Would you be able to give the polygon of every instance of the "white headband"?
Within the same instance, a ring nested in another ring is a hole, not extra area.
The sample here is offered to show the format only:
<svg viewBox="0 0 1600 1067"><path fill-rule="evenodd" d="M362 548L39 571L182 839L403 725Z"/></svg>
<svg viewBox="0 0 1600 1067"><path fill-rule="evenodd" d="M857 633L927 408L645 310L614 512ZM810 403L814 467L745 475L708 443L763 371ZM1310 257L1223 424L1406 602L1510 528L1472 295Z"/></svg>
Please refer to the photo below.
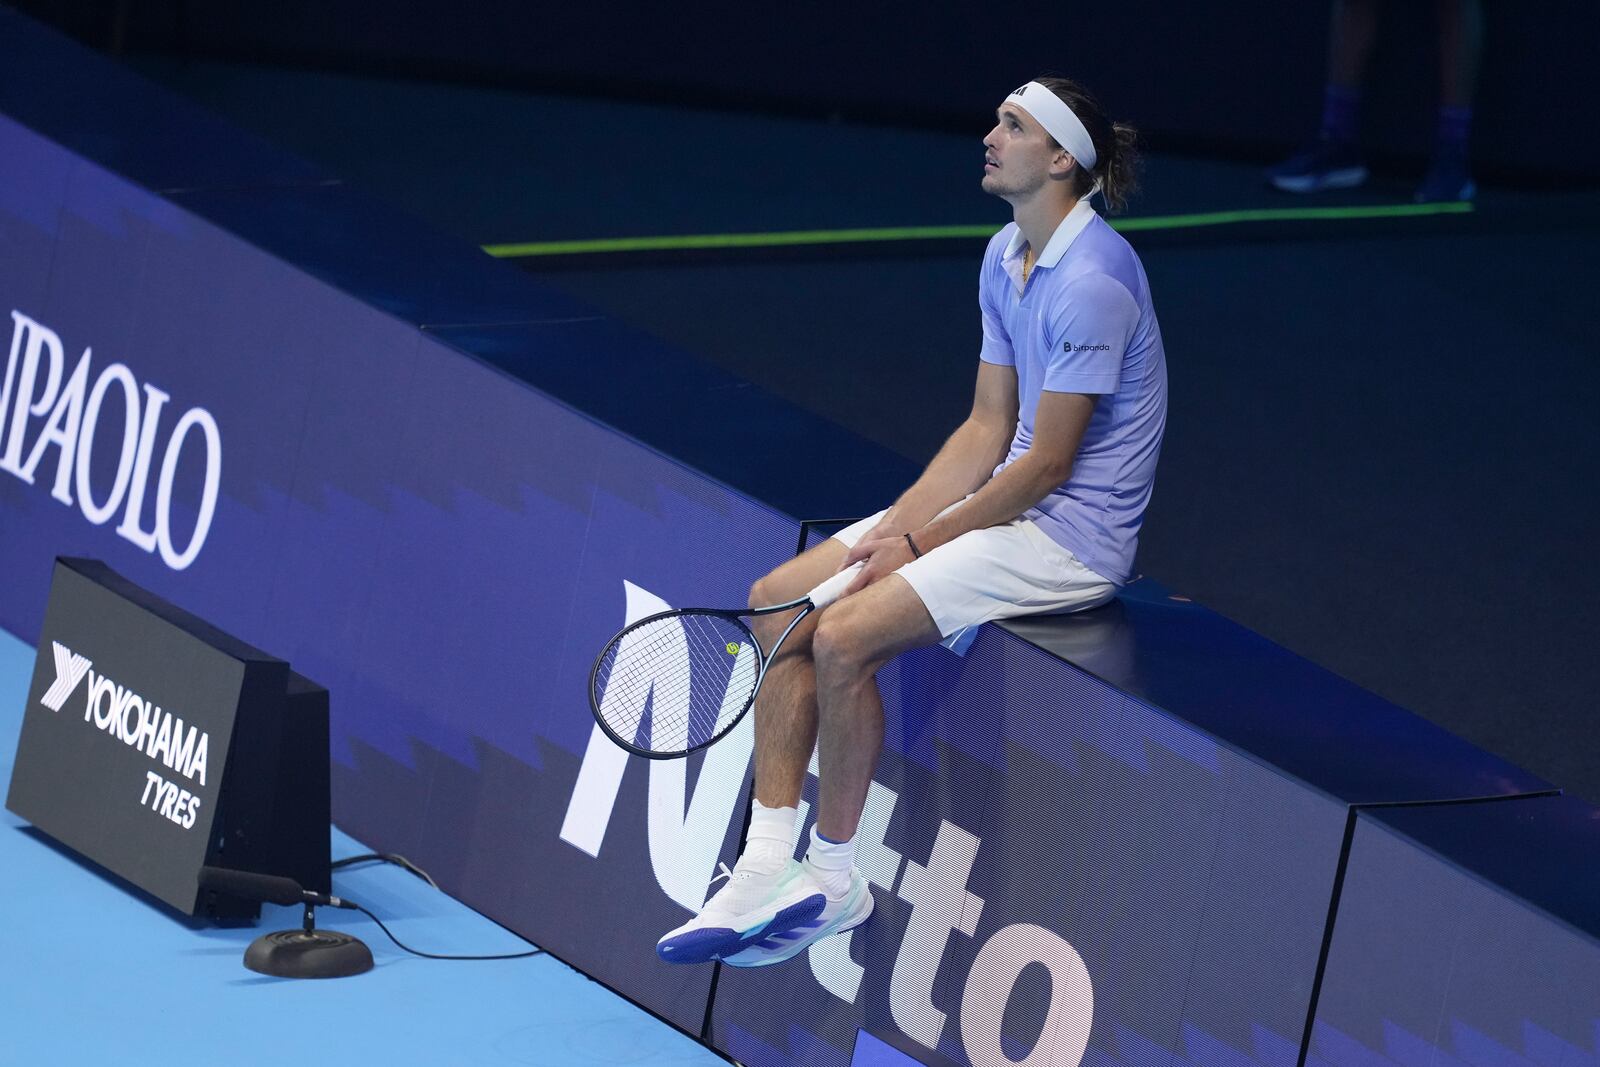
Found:
<svg viewBox="0 0 1600 1067"><path fill-rule="evenodd" d="M1065 149L1088 171L1092 171L1097 161L1097 155L1091 138L1085 126L1068 104L1046 86L1033 80L1011 92L1005 103L1013 103L1023 108Z"/></svg>

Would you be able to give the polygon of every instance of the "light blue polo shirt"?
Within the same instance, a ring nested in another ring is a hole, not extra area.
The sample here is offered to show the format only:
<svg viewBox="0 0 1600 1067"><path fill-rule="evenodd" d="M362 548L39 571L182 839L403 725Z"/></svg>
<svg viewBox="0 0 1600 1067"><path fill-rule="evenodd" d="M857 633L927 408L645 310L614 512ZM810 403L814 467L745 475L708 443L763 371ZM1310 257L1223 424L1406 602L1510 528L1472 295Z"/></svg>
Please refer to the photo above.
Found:
<svg viewBox="0 0 1600 1067"><path fill-rule="evenodd" d="M1166 417L1167 385L1163 344L1142 265L1130 245L1082 199L1059 225L1023 284L1021 267L1026 240L1014 221L990 239L979 276L983 339L981 360L1017 368L1020 415L1009 453L996 474L1029 449L1041 390L1097 395L1098 399L1068 480L1023 514L1090 569L1120 585L1131 580L1139 530L1151 492Z"/></svg>

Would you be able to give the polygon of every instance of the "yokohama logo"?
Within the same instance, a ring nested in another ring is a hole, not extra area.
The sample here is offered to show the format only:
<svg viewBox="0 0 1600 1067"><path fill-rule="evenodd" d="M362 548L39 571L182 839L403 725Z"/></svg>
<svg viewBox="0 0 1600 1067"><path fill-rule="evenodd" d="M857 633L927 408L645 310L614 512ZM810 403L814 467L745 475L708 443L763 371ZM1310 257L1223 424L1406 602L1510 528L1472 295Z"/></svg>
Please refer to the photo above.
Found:
<svg viewBox="0 0 1600 1067"><path fill-rule="evenodd" d="M128 687L92 670L92 661L58 642L51 641L57 678L41 697L39 702L57 714L87 674L88 680L83 721L203 786L206 782L209 750L209 733L191 723L186 730L184 720ZM185 828L193 824L193 811L187 812ZM185 790L183 802L187 808L190 798ZM170 792L175 799L180 791L174 786ZM169 792L164 786L161 796Z"/></svg>
<svg viewBox="0 0 1600 1067"><path fill-rule="evenodd" d="M92 665L91 661L57 642L52 642L55 667L57 678L41 698L41 703L54 712L59 712L67 699Z"/></svg>
<svg viewBox="0 0 1600 1067"><path fill-rule="evenodd" d="M128 366L113 361L95 373L89 347L68 372L60 335L19 311L12 310L13 332L0 389L0 470L31 485L53 449L55 465L50 497L67 506L77 507L90 523L104 525L120 512L116 533L147 552L157 552L170 568L181 571L192 564L203 548L215 511L220 482L222 453L220 435L214 416L201 407L190 408L172 422L164 417L170 395L148 382L141 384ZM186 544L178 545L172 522L173 493L179 461L186 447L204 454L204 479L197 517ZM120 450L110 485L91 483L92 460L95 448ZM107 394L120 393L121 423L120 441L113 420L100 418ZM154 480L153 509L146 506Z"/></svg>

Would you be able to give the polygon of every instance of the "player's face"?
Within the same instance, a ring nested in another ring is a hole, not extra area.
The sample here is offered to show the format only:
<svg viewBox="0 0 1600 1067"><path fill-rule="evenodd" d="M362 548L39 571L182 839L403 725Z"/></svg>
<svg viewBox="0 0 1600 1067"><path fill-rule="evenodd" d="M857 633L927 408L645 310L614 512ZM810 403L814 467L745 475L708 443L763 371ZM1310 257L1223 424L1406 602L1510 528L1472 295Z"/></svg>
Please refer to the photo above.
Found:
<svg viewBox="0 0 1600 1067"><path fill-rule="evenodd" d="M1052 160L1063 153L1039 124L1023 109L1008 102L997 109L997 123L983 140L985 151L984 174L981 185L985 191L1011 201L1027 198L1044 186L1049 179Z"/></svg>

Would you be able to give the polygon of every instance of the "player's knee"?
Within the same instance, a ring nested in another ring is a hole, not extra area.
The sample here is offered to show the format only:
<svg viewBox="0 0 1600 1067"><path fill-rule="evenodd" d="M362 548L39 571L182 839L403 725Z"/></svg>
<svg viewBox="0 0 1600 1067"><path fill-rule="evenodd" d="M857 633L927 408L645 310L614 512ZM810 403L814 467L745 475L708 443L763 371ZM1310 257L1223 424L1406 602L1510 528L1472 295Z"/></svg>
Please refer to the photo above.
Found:
<svg viewBox="0 0 1600 1067"><path fill-rule="evenodd" d="M812 652L819 674L834 676L851 672L858 664L861 645L846 612L843 616L836 610L830 610L823 613L816 627L812 640Z"/></svg>
<svg viewBox="0 0 1600 1067"><path fill-rule="evenodd" d="M789 620L787 613L749 617L746 621L764 648L770 649L786 627ZM769 574L752 585L749 594L749 605L752 609L770 606L781 601L773 586L773 576ZM799 652L803 652L806 646L806 631L802 628L785 643L782 654L786 656Z"/></svg>
<svg viewBox="0 0 1600 1067"><path fill-rule="evenodd" d="M768 606L775 603L770 592L770 581L773 575L769 574L753 582L750 589L748 599L748 606L753 609Z"/></svg>

